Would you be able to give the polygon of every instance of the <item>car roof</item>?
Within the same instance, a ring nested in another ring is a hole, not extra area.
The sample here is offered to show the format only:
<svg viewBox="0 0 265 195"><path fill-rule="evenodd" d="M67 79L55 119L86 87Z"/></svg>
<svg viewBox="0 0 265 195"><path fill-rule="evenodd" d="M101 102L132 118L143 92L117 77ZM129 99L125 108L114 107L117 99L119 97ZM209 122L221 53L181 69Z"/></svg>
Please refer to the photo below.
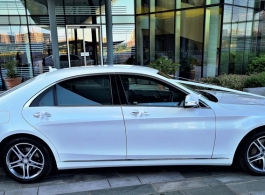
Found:
<svg viewBox="0 0 265 195"><path fill-rule="evenodd" d="M56 70L52 72L46 73L39 75L36 79L45 77L49 77L64 78L73 76L78 75L92 74L99 73L131 73L142 74L140 73L152 75L157 74L158 70L149 67L137 65L113 65L111 66L105 65L103 66L87 66L75 67L60 69Z"/></svg>

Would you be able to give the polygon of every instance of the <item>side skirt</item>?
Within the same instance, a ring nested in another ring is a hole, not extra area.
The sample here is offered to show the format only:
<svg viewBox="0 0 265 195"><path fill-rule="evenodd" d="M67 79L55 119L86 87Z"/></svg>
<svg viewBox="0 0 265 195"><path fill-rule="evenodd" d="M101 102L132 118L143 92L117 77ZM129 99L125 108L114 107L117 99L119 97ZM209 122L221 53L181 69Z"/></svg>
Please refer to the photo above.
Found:
<svg viewBox="0 0 265 195"><path fill-rule="evenodd" d="M114 161L96 161L76 162L57 162L57 166L59 170L71 169L88 168L92 168L111 167L120 167L141 166L157 166L178 165L203 165L224 166L228 166L232 165L232 163L233 159L185 159L181 160L134 160Z"/></svg>

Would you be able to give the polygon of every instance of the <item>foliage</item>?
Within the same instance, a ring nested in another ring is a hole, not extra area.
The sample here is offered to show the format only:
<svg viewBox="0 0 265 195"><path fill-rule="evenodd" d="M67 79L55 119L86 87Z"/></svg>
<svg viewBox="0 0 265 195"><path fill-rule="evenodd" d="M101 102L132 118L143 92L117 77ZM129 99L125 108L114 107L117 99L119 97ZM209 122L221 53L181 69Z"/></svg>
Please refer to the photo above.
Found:
<svg viewBox="0 0 265 195"><path fill-rule="evenodd" d="M265 87L265 72L263 72L259 74L253 74L251 75L246 79L244 84L245 88L260 87Z"/></svg>
<svg viewBox="0 0 265 195"><path fill-rule="evenodd" d="M150 62L148 66L159 70L159 71L163 72L167 74L174 74L175 76L175 73L178 69L180 65L178 62L173 62L172 60L162 56L160 57L153 62Z"/></svg>
<svg viewBox="0 0 265 195"><path fill-rule="evenodd" d="M6 63L1 65L3 68L7 70L7 73L6 74L8 78L16 78L18 76L16 72L16 68L17 62L15 61L10 61Z"/></svg>
<svg viewBox="0 0 265 195"><path fill-rule="evenodd" d="M247 71L248 74L256 73L260 73L264 71L265 71L265 55L260 55L262 56L256 57L251 61L252 62L248 64Z"/></svg>
<svg viewBox="0 0 265 195"><path fill-rule="evenodd" d="M229 88L237 90L241 90L242 91L245 86L245 80L250 76L244 75L228 74L230 75L221 75L217 77L212 77L204 78L200 79L201 82L211 84L217 85L223 87Z"/></svg>

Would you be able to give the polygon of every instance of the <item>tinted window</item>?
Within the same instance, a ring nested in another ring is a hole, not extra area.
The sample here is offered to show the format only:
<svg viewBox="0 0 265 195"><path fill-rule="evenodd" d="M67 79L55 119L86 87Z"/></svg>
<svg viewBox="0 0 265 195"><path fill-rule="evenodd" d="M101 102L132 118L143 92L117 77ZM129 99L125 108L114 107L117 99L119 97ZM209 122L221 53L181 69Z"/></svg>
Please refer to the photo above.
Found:
<svg viewBox="0 0 265 195"><path fill-rule="evenodd" d="M68 56L67 55L64 55L60 56L60 61L68 61Z"/></svg>
<svg viewBox="0 0 265 195"><path fill-rule="evenodd" d="M58 106L90 106L107 105L111 105L112 103L110 84L110 80L109 76L92 76L90 77L82 77L68 80L57 84L56 87Z"/></svg>
<svg viewBox="0 0 265 195"><path fill-rule="evenodd" d="M70 59L73 60L80 60L80 58L79 57L74 55L70 55Z"/></svg>
<svg viewBox="0 0 265 195"><path fill-rule="evenodd" d="M54 87L50 87L50 88L46 90L42 93L35 99L34 100L31 104L31 107L37 107L42 106L40 107L51 106L55 106L53 88L54 90Z"/></svg>
<svg viewBox="0 0 265 195"><path fill-rule="evenodd" d="M159 81L153 80L155 79L145 77L137 76L133 76L121 75L121 79L129 104L133 105L156 106L183 106L186 94L179 90Z"/></svg>

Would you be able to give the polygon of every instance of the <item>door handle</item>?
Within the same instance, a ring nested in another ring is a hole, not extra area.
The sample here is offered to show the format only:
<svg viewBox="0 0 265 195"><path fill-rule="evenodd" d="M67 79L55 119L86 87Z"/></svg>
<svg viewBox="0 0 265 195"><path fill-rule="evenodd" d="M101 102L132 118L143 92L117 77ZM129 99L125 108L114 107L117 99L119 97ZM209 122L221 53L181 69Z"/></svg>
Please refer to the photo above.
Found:
<svg viewBox="0 0 265 195"><path fill-rule="evenodd" d="M137 117L141 117L143 115L149 115L149 113L147 112L145 112L142 110L138 111L132 111L131 113L132 115L136 115Z"/></svg>
<svg viewBox="0 0 265 195"><path fill-rule="evenodd" d="M52 116L50 113L46 112L38 112L32 115L36 118L37 118L44 119L42 118L47 118Z"/></svg>

